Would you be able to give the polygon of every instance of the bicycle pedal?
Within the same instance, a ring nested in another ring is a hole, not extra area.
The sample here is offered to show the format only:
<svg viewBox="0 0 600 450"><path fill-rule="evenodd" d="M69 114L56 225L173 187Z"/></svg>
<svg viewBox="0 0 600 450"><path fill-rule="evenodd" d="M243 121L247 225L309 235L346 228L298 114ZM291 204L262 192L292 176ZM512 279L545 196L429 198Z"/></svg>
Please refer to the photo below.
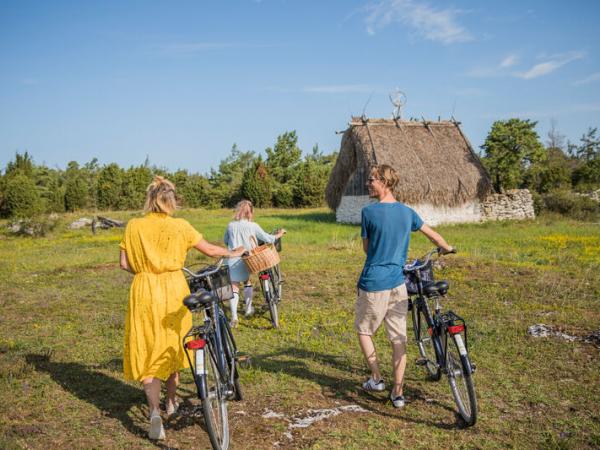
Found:
<svg viewBox="0 0 600 450"><path fill-rule="evenodd" d="M429 361L425 358L420 358L416 360L415 363L418 366L426 366L428 362Z"/></svg>
<svg viewBox="0 0 600 450"><path fill-rule="evenodd" d="M476 370L477 369L476 364L472 363L471 364L471 373L474 373Z"/></svg>

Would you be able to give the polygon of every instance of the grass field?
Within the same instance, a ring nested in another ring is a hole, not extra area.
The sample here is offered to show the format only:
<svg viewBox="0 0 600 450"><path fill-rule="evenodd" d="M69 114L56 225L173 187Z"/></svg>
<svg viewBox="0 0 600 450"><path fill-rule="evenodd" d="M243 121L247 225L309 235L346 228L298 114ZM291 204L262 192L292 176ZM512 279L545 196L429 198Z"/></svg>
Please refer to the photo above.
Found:
<svg viewBox="0 0 600 450"><path fill-rule="evenodd" d="M367 394L358 389L367 373L352 327L356 280L363 263L358 226L336 224L331 212L320 210L260 210L256 220L267 230L282 226L288 230L281 258L285 281L280 330L271 329L265 313L242 321L236 333L240 350L250 355L250 364L240 373L246 400L229 405L234 448L351 448L600 448L600 348L588 342L527 336L527 326L538 323L549 324L571 335L585 337L600 328L600 226L551 217L525 222L506 222L441 227L437 228L461 253L447 258L436 277L450 280L451 288L446 305L466 318L471 328L469 349L478 368L475 377L480 409L478 425L464 430L457 416L445 377L438 384L426 380L422 369L415 366L416 348L410 344L405 391L408 403L404 410L394 410L386 394ZM121 370L124 318L130 275L118 269L117 258L122 229L102 231L94 237L89 229L70 231L65 226L79 216L64 216L53 233L41 239L16 238L0 232L0 448L209 448L209 443L200 418L185 414L196 401L189 374L185 374L179 394L183 400L182 413L167 423L167 440L158 446L146 439L147 410L140 385L123 381ZM186 210L179 212L212 242L219 242L231 211ZM391 380L389 348L382 331L376 340L386 379ZM421 236L415 235L409 252L416 257L431 247ZM316 416L319 409L333 410L321 414L331 416L304 428L296 427L299 419ZM189 263L209 261L198 254L189 254ZM114 213L113 218L129 219L136 213ZM354 404L362 410L342 408Z"/></svg>

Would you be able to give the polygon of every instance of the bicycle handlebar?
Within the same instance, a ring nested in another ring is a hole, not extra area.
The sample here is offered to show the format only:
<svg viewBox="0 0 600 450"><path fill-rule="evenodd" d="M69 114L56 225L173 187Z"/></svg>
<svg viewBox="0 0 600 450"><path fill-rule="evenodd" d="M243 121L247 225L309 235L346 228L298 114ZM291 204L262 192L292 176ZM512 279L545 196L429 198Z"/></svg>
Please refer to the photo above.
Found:
<svg viewBox="0 0 600 450"><path fill-rule="evenodd" d="M199 272L194 272L187 267L183 267L182 270L189 275L193 277L203 277L211 275L217 272L222 265L225 258L220 257L214 265L209 265L203 268Z"/></svg>
<svg viewBox="0 0 600 450"><path fill-rule="evenodd" d="M456 254L457 252L456 248L452 247L452 250L445 253L441 247L436 247L427 253L423 258L423 264L413 265L409 267L405 267L404 270L408 272L416 271L421 269L428 265L432 255L437 254L440 256L447 254Z"/></svg>

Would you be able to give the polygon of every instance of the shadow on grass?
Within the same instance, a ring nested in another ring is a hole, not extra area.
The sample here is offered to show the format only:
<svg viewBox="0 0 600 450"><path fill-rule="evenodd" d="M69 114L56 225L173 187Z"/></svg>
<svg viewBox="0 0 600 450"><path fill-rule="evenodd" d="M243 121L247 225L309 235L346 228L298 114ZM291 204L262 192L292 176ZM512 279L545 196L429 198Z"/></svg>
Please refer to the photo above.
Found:
<svg viewBox="0 0 600 450"><path fill-rule="evenodd" d="M146 399L142 389L133 387L123 382L99 372L88 366L73 362L52 362L48 355L28 354L26 358L27 362L35 367L36 371L48 373L57 384L80 399L94 406L106 416L119 420L129 432L143 439L147 439L147 429L136 424L129 413L132 408L146 403ZM168 448L157 442L147 441L159 448ZM147 420L145 414L137 419L145 424ZM106 363L110 366L115 366L117 359Z"/></svg>
<svg viewBox="0 0 600 450"><path fill-rule="evenodd" d="M438 422L406 416L400 410L393 413L386 412L372 402L377 402L383 404L389 401L386 392L383 400L378 394L369 393L362 390L356 378L343 377L335 377L322 373L318 373L310 369L310 361L350 374L365 372L365 367L357 367L347 363L342 357L316 352L312 352L291 347L272 353L252 356L252 365L264 371L274 373L284 373L291 376L304 379L319 384L322 388L322 394L337 400L342 399L349 402L354 403L371 412L394 419L423 424L449 430L462 427L462 422L455 410L442 403L431 399L417 387L411 386L405 386L405 395L410 398L426 401L430 404L454 414L456 423Z"/></svg>

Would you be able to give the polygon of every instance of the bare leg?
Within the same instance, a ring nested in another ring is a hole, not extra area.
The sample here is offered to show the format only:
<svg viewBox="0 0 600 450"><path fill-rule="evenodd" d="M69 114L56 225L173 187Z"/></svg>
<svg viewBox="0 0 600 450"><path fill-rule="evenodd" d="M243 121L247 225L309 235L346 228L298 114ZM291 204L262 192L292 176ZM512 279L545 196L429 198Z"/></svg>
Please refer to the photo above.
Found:
<svg viewBox="0 0 600 450"><path fill-rule="evenodd" d="M393 341L391 342L393 353L393 358L394 386L392 390L392 396L396 396L403 395L403 382L406 364L406 342Z"/></svg>
<svg viewBox="0 0 600 450"><path fill-rule="evenodd" d="M159 411L160 395L161 383L160 379L156 378L147 378L142 381L144 390L147 398L150 414L155 410Z"/></svg>
<svg viewBox="0 0 600 450"><path fill-rule="evenodd" d="M362 334L358 334L361 349L369 367L372 373L373 380L378 381L382 379L378 364L377 357L373 341L371 336Z"/></svg>
<svg viewBox="0 0 600 450"><path fill-rule="evenodd" d="M167 395L166 404L166 409L168 410L174 408L176 401L176 393L179 382L179 372L175 372L167 379L166 384Z"/></svg>

